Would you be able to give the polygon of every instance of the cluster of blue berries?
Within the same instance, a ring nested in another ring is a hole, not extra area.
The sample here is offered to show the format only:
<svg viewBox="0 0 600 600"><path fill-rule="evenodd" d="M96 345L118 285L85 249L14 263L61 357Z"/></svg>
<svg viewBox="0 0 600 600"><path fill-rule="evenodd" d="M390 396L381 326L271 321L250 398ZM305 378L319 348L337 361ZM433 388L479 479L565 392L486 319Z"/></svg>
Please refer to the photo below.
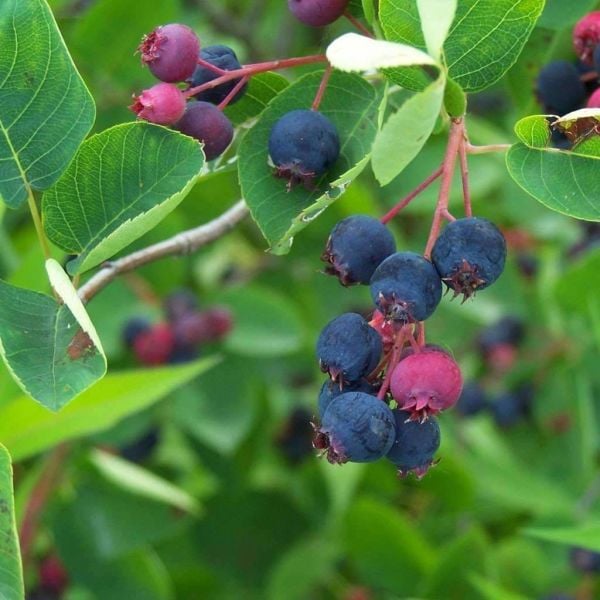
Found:
<svg viewBox="0 0 600 600"><path fill-rule="evenodd" d="M433 246L431 261L413 252L397 252L394 237L381 221L365 215L353 215L336 224L328 238L322 259L326 264L326 272L337 277L343 285L361 284L370 286L371 295L376 308L370 322L357 313L346 313L334 319L323 328L317 343L317 355L321 369L329 375L319 394L320 427L315 424L314 446L323 452L331 463L370 462L385 457L394 463L402 476L412 471L419 477L426 473L440 444L440 431L435 415L453 406L459 399L463 383L460 369L451 356L440 347L425 344L421 322L431 316L441 299L443 286L466 299L495 282L503 270L506 256L506 242L497 227L485 219L470 217L453 221L447 225Z"/></svg>

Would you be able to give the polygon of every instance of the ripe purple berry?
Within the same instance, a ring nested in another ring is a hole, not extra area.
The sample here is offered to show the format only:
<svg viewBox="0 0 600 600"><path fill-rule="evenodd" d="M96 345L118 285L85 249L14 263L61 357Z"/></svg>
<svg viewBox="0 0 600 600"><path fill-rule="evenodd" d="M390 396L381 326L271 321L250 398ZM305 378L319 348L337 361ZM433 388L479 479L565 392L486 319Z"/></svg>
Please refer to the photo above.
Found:
<svg viewBox="0 0 600 600"><path fill-rule="evenodd" d="M361 392L347 392L339 396L332 401L324 414L321 427L317 429L313 442L314 447L321 450L327 450L326 455L329 462L333 464L342 464L346 462L372 462L384 456L392 446L396 435L394 416L386 403L371 395Z"/></svg>
<svg viewBox="0 0 600 600"><path fill-rule="evenodd" d="M433 457L440 445L440 430L438 422L434 417L421 422L412 420L410 413L396 409L392 411L395 420L396 436L394 441L386 456L398 469L398 473L402 478L412 472L420 479L425 475L433 463Z"/></svg>
<svg viewBox="0 0 600 600"><path fill-rule="evenodd" d="M344 12L350 0L288 0L288 7L297 19L306 24L315 27L320 27L328 25L338 19Z"/></svg>
<svg viewBox="0 0 600 600"><path fill-rule="evenodd" d="M166 297L164 303L164 310L167 320L173 322L186 315L189 313L195 312L198 308L198 300L195 293L188 289L183 288L173 292Z"/></svg>
<svg viewBox="0 0 600 600"><path fill-rule="evenodd" d="M275 123L271 131L268 144L269 154L276 169L276 176L288 180L288 187L300 182L310 187L314 180L323 175L338 159L340 151L340 143L337 131L332 122L320 112L309 110L294 110L286 114Z"/></svg>
<svg viewBox="0 0 600 600"><path fill-rule="evenodd" d="M386 320L406 323L425 320L432 314L439 303L441 298L442 287L440 277L433 265L422 256L411 252L398 252L388 257L377 267L370 281L371 295L379 310L384 315Z"/></svg>
<svg viewBox="0 0 600 600"><path fill-rule="evenodd" d="M336 224L328 239L325 250L321 257L324 262L328 263L325 269L326 273L337 276L342 284L346 286L359 283L368 284L375 270L383 260L395 252L396 248L395 241L389 229L377 219L364 215L354 215L344 219Z"/></svg>
<svg viewBox="0 0 600 600"><path fill-rule="evenodd" d="M236 55L232 49L227 46L221 45L213 45L202 48L200 54L200 58L207 62L224 71L231 71L240 69L241 65L238 60ZM240 80L236 79L201 92L193 96L198 100L208 102L215 104L220 104L229 94L234 88ZM196 87L220 77L219 73L204 66L198 65L193 74L188 80L190 87ZM230 105L239 100L245 93L247 89L247 84L241 88L229 102Z"/></svg>
<svg viewBox="0 0 600 600"><path fill-rule="evenodd" d="M577 22L573 30L573 43L577 54L584 63L592 64L594 50L600 42L600 11L595 11L589 13Z"/></svg>
<svg viewBox="0 0 600 600"><path fill-rule="evenodd" d="M172 83L181 82L192 76L196 67L200 48L200 42L193 30L183 24L169 24L164 26L160 26L144 37L139 47L141 53L142 63L147 65L155 77L162 81Z"/></svg>
<svg viewBox="0 0 600 600"><path fill-rule="evenodd" d="M577 547L573 547L570 552L570 562L574 569L583 573L600 573L600 553L583 548Z"/></svg>
<svg viewBox="0 0 600 600"><path fill-rule="evenodd" d="M222 154L230 144L233 138L233 125L225 115L214 105L207 102L194 101L189 103L182 118L176 123L175 128L181 132L196 139L204 144L203 148L207 161L212 160Z"/></svg>
<svg viewBox="0 0 600 600"><path fill-rule="evenodd" d="M381 337L367 322L361 315L354 313L346 313L330 321L321 332L317 344L317 354L322 372L328 372L333 381L339 382L341 386L348 384L355 384L368 375L376 368L380 360L382 352L382 344Z"/></svg>
<svg viewBox="0 0 600 600"><path fill-rule="evenodd" d="M536 84L536 90L539 101L543 104L545 111L562 116L581 107L585 99L586 91L584 85L581 81L579 72L574 64L563 60L557 60L549 63L543 67L538 76Z"/></svg>
<svg viewBox="0 0 600 600"><path fill-rule="evenodd" d="M506 256L506 242L504 236L494 224L484 218L471 217L455 220L446 226L437 240L432 251L432 260L443 281L454 293L454 297L462 294L465 300L474 295L476 291L486 288L497 280L504 268Z"/></svg>
<svg viewBox="0 0 600 600"><path fill-rule="evenodd" d="M181 90L173 84L167 83L159 83L144 91L138 96L134 98L134 103L129 107L139 118L154 123L164 125L171 125L175 123L183 116L186 106L186 99Z"/></svg>

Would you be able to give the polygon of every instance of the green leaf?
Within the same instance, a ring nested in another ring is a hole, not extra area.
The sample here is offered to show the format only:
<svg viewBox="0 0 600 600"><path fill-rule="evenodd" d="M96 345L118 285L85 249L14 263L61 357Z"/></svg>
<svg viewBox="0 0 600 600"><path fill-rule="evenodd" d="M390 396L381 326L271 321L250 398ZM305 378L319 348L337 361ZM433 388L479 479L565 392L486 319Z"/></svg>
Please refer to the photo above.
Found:
<svg viewBox="0 0 600 600"><path fill-rule="evenodd" d="M136 495L160 502L197 515L199 511L199 504L193 497L168 481L159 477L152 472L124 459L100 450L92 450L90 457L92 463L107 480Z"/></svg>
<svg viewBox="0 0 600 600"><path fill-rule="evenodd" d="M24 600L24 590L23 575L20 555L19 542L15 520L13 486L13 474L10 455L4 446L0 445L0 530L3 534L0 538L0 596L3 600Z"/></svg>
<svg viewBox="0 0 600 600"><path fill-rule="evenodd" d="M577 546L585 548L592 551L600 552L600 525L596 522L592 522L580 525L554 528L527 528L522 531L523 534L538 539L571 546Z"/></svg>
<svg viewBox="0 0 600 600"><path fill-rule="evenodd" d="M362 0L362 5L364 16L368 23L372 24L375 19L375 15L374 0Z"/></svg>
<svg viewBox="0 0 600 600"><path fill-rule="evenodd" d="M597 290L594 284L600 272L600 248L596 248L591 251L587 252L578 260L569 266L560 276L556 283L555 294L559 304L569 313L578 313L586 316L590 306L597 305Z"/></svg>
<svg viewBox="0 0 600 600"><path fill-rule="evenodd" d="M47 268L54 290L61 300L61 305L53 298L0 281L0 352L4 361L20 388L46 408L57 411L104 376L107 364L100 340L72 284L58 263L52 259L47 262Z"/></svg>
<svg viewBox="0 0 600 600"><path fill-rule="evenodd" d="M583 156L575 153L549 149L545 150L530 148L522 144L516 144L507 152L506 161L509 172L514 181L533 197L552 210L576 218L593 221L600 221L600 179L598 175L600 168L600 157Z"/></svg>
<svg viewBox="0 0 600 600"><path fill-rule="evenodd" d="M451 79L447 79L446 86L444 92L444 107L450 117L460 117L465 114L467 107L467 100L466 95L460 86Z"/></svg>
<svg viewBox="0 0 600 600"><path fill-rule="evenodd" d="M39 190L47 189L61 176L94 122L95 108L93 101L72 61L50 10L44 0L3 0L0 4L0 38L3 42L0 58L0 197L11 207L17 207L26 201L30 189Z"/></svg>
<svg viewBox="0 0 600 600"><path fill-rule="evenodd" d="M472 585L477 589L483 600L529 600L529 597L506 590L496 583L478 575L473 575L471 578Z"/></svg>
<svg viewBox="0 0 600 600"><path fill-rule="evenodd" d="M458 3L456 14L444 45L444 53L449 76L466 91L476 91L486 88L498 80L517 60L544 6L544 0L464 0ZM421 27L417 3L412 0L382 0L380 4L380 18L385 35L388 40L405 43L421 48L425 48L425 41ZM427 78L424 72L414 69L393 69L389 74L392 80L411 89L422 89L426 84ZM427 24L427 30L433 26Z"/></svg>
<svg viewBox="0 0 600 600"><path fill-rule="evenodd" d="M546 116L540 115L533 115L524 118L518 121L515 126L515 132L523 144L533 148L545 148L549 146L551 141L551 128Z"/></svg>
<svg viewBox="0 0 600 600"><path fill-rule="evenodd" d="M375 176L381 185L385 185L394 179L420 152L433 130L440 112L444 95L445 77L441 77L423 91L415 94L404 103L399 110L389 118L377 135L372 151L372 165Z"/></svg>
<svg viewBox="0 0 600 600"><path fill-rule="evenodd" d="M298 186L288 192L285 181L274 177L272 168L268 163L268 140L271 129L275 122L286 113L295 109L305 109L311 105L320 84L322 73L317 72L304 76L281 93L262 114L256 126L248 132L240 146L239 155L239 175L243 193L254 218L275 254L283 254L289 251L294 236L305 227L342 194L345 189L368 163L370 149L378 127L378 111L381 98L372 86L361 77L333 71L319 111L332 120L340 135L341 151L338 161L327 176L318 182L318 190L310 191Z"/></svg>
<svg viewBox="0 0 600 600"><path fill-rule="evenodd" d="M258 116L267 106L270 101L286 88L289 84L288 80L280 74L273 72L266 72L252 77L249 82L247 90L243 97L237 102L228 106L225 110L225 114L236 127Z"/></svg>
<svg viewBox="0 0 600 600"><path fill-rule="evenodd" d="M423 33L429 54L439 62L442 48L448 34L457 9L457 0L417 0L417 6Z"/></svg>
<svg viewBox="0 0 600 600"><path fill-rule="evenodd" d="M78 400L57 414L50 413L25 397L17 398L0 407L0 436L15 460L21 460L64 441L80 437L109 428L124 418L153 404L181 385L187 382L213 366L217 361L213 358L208 358L184 366L130 371L110 374L94 387L83 394Z"/></svg>
<svg viewBox="0 0 600 600"><path fill-rule="evenodd" d="M593 10L597 4L597 0L579 0L574 3L566 2L563 0L546 0L546 4L537 24L541 27L557 30L563 30L569 28L578 20L587 13Z"/></svg>
<svg viewBox="0 0 600 600"><path fill-rule="evenodd" d="M80 256L68 264L70 274L80 273L101 263L150 230L180 203L198 179L204 160L197 141L171 130L147 123L137 122L115 126L88 139L82 146L63 177L43 197L43 215L44 227L50 240L65 251Z"/></svg>

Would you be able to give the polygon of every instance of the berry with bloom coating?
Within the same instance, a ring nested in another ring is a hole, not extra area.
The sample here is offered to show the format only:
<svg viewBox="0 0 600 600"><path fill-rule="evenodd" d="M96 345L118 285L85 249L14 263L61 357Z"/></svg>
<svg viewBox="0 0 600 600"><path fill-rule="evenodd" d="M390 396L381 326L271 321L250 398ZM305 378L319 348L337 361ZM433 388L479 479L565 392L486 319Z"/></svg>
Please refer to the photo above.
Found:
<svg viewBox="0 0 600 600"><path fill-rule="evenodd" d="M410 412L413 419L423 419L449 408L457 402L462 390L463 381L460 369L456 362L445 352L432 348L409 355L399 362L392 373L390 389L393 397L397 402L400 409Z"/></svg>
<svg viewBox="0 0 600 600"><path fill-rule="evenodd" d="M480 351L484 357L494 350L497 346L508 345L516 347L523 341L525 333L525 329L523 321L518 317L510 315L502 317L497 321L480 332L477 338L477 344Z"/></svg>
<svg viewBox="0 0 600 600"><path fill-rule="evenodd" d="M536 91L538 98L548 113L556 114L560 116L580 108L584 101L586 92L584 84L580 81L580 75L575 65L567 61L557 60L549 63L542 68L538 76L536 84Z"/></svg>
<svg viewBox="0 0 600 600"><path fill-rule="evenodd" d="M141 363L145 365L159 365L167 363L171 354L175 347L175 337L170 325L163 323L159 323L138 335L133 344L133 348L136 356Z"/></svg>
<svg viewBox="0 0 600 600"><path fill-rule="evenodd" d="M332 380L338 382L342 385L358 383L362 378L370 374L377 366L380 360L382 352L382 341L379 335L360 314L352 313L346 313L329 322L321 332L317 344L317 355L321 369L329 374Z"/></svg>
<svg viewBox="0 0 600 600"><path fill-rule="evenodd" d="M498 279L504 268L506 256L506 242L504 236L494 224L484 218L471 217L455 220L446 226L436 241L432 251L432 260L444 283L454 291L454 297L463 294L465 300L473 295L476 291L486 288Z"/></svg>
<svg viewBox="0 0 600 600"><path fill-rule="evenodd" d="M333 22L342 16L350 0L288 0L288 7L297 19L306 24L315 27L320 27L325 26Z"/></svg>
<svg viewBox="0 0 600 600"><path fill-rule="evenodd" d="M276 437L276 444L281 452L291 465L296 465L312 454L313 449L312 444L312 440L314 433L314 429L312 423L312 414L303 408L299 407L293 410L286 420Z"/></svg>
<svg viewBox="0 0 600 600"><path fill-rule="evenodd" d="M464 417L468 417L476 415L486 409L488 405L488 401L484 390L476 381L470 381L465 384L455 408L458 414Z"/></svg>
<svg viewBox="0 0 600 600"><path fill-rule="evenodd" d="M587 102L587 107L590 108L600 108L600 88L599 88L593 93L592 93Z"/></svg>
<svg viewBox="0 0 600 600"><path fill-rule="evenodd" d="M186 99L182 92L176 85L168 83L159 83L143 91L139 96L134 97L134 101L130 108L136 114L139 119L143 119L150 122L163 125L170 125L176 123L183 115L186 108Z"/></svg>
<svg viewBox="0 0 600 600"><path fill-rule="evenodd" d="M202 48L200 54L200 58L207 62L224 71L240 70L241 66L234 51L227 46L221 45L213 45ZM210 89L200 92L194 96L197 100L209 102L215 104L220 104L234 88L240 80L234 79ZM188 80L190 87L196 87L213 80L221 76L218 72L202 65L198 65L193 74ZM235 95L229 102L230 105L239 100L245 93L247 89L246 83Z"/></svg>
<svg viewBox="0 0 600 600"><path fill-rule="evenodd" d="M392 411L394 416L396 428L396 437L386 456L398 469L399 475L404 477L412 471L419 478L423 477L433 463L433 457L440 445L440 429L436 418L430 418L422 422L411 420L411 414L407 412L396 409Z"/></svg>
<svg viewBox="0 0 600 600"><path fill-rule="evenodd" d="M425 320L432 314L439 303L441 298L442 288L440 277L432 264L422 256L411 252L398 252L385 259L376 269L370 282L371 295L380 312L384 314L385 319L405 323Z"/></svg>
<svg viewBox="0 0 600 600"><path fill-rule="evenodd" d="M372 462L384 456L390 450L396 435L394 416L386 403L371 395L361 392L347 392L339 396L332 401L324 414L321 427L317 429L313 442L314 447L321 450L327 450L327 460L333 464L341 464L347 462Z"/></svg>
<svg viewBox="0 0 600 600"><path fill-rule="evenodd" d="M327 409L332 401L343 393L354 391L363 392L372 395L377 395L378 387L362 379L358 384L350 385L346 385L342 390L337 382L325 381L320 391L318 401L318 412L321 418L322 419Z"/></svg>
<svg viewBox="0 0 600 600"><path fill-rule="evenodd" d="M335 225L328 239L325 250L321 257L323 261L328 263L325 269L326 273L337 276L342 284L346 286L358 283L368 284L375 270L383 260L395 252L396 248L394 237L386 226L377 219L364 215L353 215L342 220Z"/></svg>
<svg viewBox="0 0 600 600"><path fill-rule="evenodd" d="M197 64L197 59L200 49L200 42L193 30L183 24L170 24L158 27L144 37L139 47L141 53L142 63L147 65L155 77L165 82L175 83L184 81L193 74Z"/></svg>
<svg viewBox="0 0 600 600"><path fill-rule="evenodd" d="M515 391L504 393L497 397L490 407L494 420L499 427L508 428L515 425L530 414L533 391L531 387L526 385L516 389Z"/></svg>
<svg viewBox="0 0 600 600"><path fill-rule="evenodd" d="M589 13L577 22L573 30L573 42L577 54L584 63L592 64L594 51L600 42L600 11L595 11Z"/></svg>
<svg viewBox="0 0 600 600"><path fill-rule="evenodd" d="M269 155L276 168L276 176L287 179L289 188L296 183L302 183L308 186L317 178L323 175L337 161L340 151L340 142L338 133L332 122L320 112L309 110L293 110L280 118L274 125L270 133L268 144Z"/></svg>
<svg viewBox="0 0 600 600"><path fill-rule="evenodd" d="M122 338L125 344L128 348L132 348L135 341L140 334L147 331L151 328L151 324L147 319L140 317L135 317L126 322L122 332Z"/></svg>
<svg viewBox="0 0 600 600"><path fill-rule="evenodd" d="M189 103L182 118L175 126L177 130L196 139L204 144L203 148L207 161L212 160L222 154L230 144L233 138L233 126L229 119L212 103L195 101Z"/></svg>

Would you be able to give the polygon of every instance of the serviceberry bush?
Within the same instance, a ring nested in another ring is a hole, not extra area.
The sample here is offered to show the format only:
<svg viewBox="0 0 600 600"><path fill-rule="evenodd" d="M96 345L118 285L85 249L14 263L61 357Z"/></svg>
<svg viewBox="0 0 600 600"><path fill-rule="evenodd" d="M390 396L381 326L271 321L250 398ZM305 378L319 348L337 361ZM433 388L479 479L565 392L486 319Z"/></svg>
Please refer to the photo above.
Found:
<svg viewBox="0 0 600 600"><path fill-rule="evenodd" d="M0 5L0 473L0 596L8 600L28 598L425 598L594 597L600 593L598 519L600 288L600 4L595 0L328 0L146 2L46 0L4 0Z"/></svg>

